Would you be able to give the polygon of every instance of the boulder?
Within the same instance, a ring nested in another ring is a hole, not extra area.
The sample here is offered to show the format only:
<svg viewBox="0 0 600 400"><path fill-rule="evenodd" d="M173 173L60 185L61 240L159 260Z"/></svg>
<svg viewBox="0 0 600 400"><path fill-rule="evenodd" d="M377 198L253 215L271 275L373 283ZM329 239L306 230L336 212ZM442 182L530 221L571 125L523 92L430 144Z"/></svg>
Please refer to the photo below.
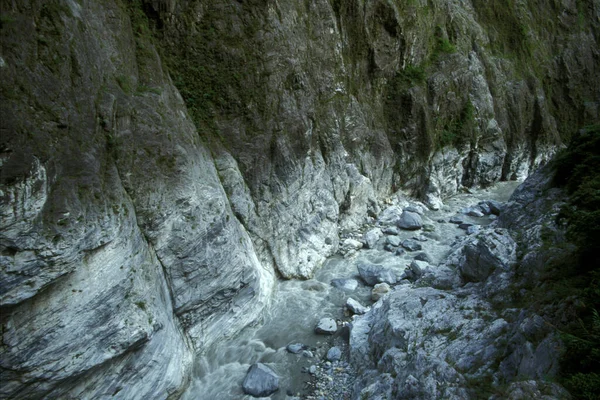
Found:
<svg viewBox="0 0 600 400"><path fill-rule="evenodd" d="M384 250L390 252L394 252L396 249L397 248L388 243L385 243L383 247Z"/></svg>
<svg viewBox="0 0 600 400"><path fill-rule="evenodd" d="M349 238L344 240L341 246L341 252L345 252L353 250L358 250L362 248L364 244L359 241L354 239Z"/></svg>
<svg viewBox="0 0 600 400"><path fill-rule="evenodd" d="M382 232L380 228L374 228L366 232L363 236L363 240L365 244L366 247L370 249L375 248L377 242L382 235Z"/></svg>
<svg viewBox="0 0 600 400"><path fill-rule="evenodd" d="M426 261L413 260L410 265L409 268L412 276L414 280L418 279L423 275L424 271L429 265Z"/></svg>
<svg viewBox="0 0 600 400"><path fill-rule="evenodd" d="M391 235L398 235L400 234L400 230L395 226L388 226L381 229L384 234Z"/></svg>
<svg viewBox="0 0 600 400"><path fill-rule="evenodd" d="M360 315L365 314L368 310L368 308L364 306L359 302L356 300L352 298L348 298L346 302L346 306L352 313Z"/></svg>
<svg viewBox="0 0 600 400"><path fill-rule="evenodd" d="M464 260L460 266L460 271L463 278L468 281L483 281L489 277L496 269L507 271L516 263L516 244L505 229L489 229L480 233L464 246Z"/></svg>
<svg viewBox="0 0 600 400"><path fill-rule="evenodd" d="M373 285L384 282L390 284L395 284L397 279L394 273L390 270L378 264L373 264L365 262L362 262L357 265L358 271L362 279L369 285Z"/></svg>
<svg viewBox="0 0 600 400"><path fill-rule="evenodd" d="M306 348L306 346L300 343L295 343L287 345L286 350L291 353L296 354L300 353L300 352Z"/></svg>
<svg viewBox="0 0 600 400"><path fill-rule="evenodd" d="M480 209L484 215L488 215L492 213L490 206L484 201L483 201L478 204L478 205Z"/></svg>
<svg viewBox="0 0 600 400"><path fill-rule="evenodd" d="M315 328L315 333L319 334L323 334L334 335L337 330L337 326L336 321L332 318L330 318L326 317L321 319Z"/></svg>
<svg viewBox="0 0 600 400"><path fill-rule="evenodd" d="M492 214L496 215L500 215L501 211L503 207L502 203L499 202L494 200L487 200L486 202L489 207Z"/></svg>
<svg viewBox="0 0 600 400"><path fill-rule="evenodd" d="M358 286L358 281L354 279L348 278L350 279L334 279L329 283L334 287L342 290L351 291L355 291Z"/></svg>
<svg viewBox="0 0 600 400"><path fill-rule="evenodd" d="M431 257L426 253L424 252L420 252L422 253L418 253L414 258L414 260L423 261L424 261L430 264L434 262L433 261Z"/></svg>
<svg viewBox="0 0 600 400"><path fill-rule="evenodd" d="M402 213L402 209L397 206L390 206L383 211L380 215L377 221L380 225L396 225L400 219Z"/></svg>
<svg viewBox="0 0 600 400"><path fill-rule="evenodd" d="M250 367L244 380L242 386L244 393L248 394L254 397L266 397L277 391L279 388L279 376L267 366L261 363L256 363Z"/></svg>
<svg viewBox="0 0 600 400"><path fill-rule="evenodd" d="M410 251L417 251L422 250L422 246L414 240L410 239L407 239L402 242L402 247L407 250Z"/></svg>
<svg viewBox="0 0 600 400"><path fill-rule="evenodd" d="M399 237L395 236L387 236L386 238L386 242L392 246L396 247L400 246L401 242L401 240Z"/></svg>
<svg viewBox="0 0 600 400"><path fill-rule="evenodd" d="M328 350L326 357L327 360L332 362L335 361L339 361L341 358L342 354L341 350L337 347L333 347Z"/></svg>
<svg viewBox="0 0 600 400"><path fill-rule="evenodd" d="M457 215L455 215L449 219L449 222L455 224L462 224L464 221L462 217Z"/></svg>
<svg viewBox="0 0 600 400"><path fill-rule="evenodd" d="M398 223L398 227L402 229L409 230L417 230L422 228L423 222L421 217L418 213L405 210L402 214L400 219Z"/></svg>
<svg viewBox="0 0 600 400"><path fill-rule="evenodd" d="M462 222L464 223L459 224L459 228L465 230L465 231L469 229L467 228L474 226L474 224L470 223Z"/></svg>
<svg viewBox="0 0 600 400"><path fill-rule="evenodd" d="M379 283L381 284L376 284L372 290L371 295L371 297L373 301L377 301L383 297L386 294L391 291L391 287L386 283Z"/></svg>
<svg viewBox="0 0 600 400"><path fill-rule="evenodd" d="M467 215L474 217L483 217L484 215L484 213L478 209L477 208L473 208L468 211Z"/></svg>
<svg viewBox="0 0 600 400"><path fill-rule="evenodd" d="M407 252L402 248L398 248L396 249L394 254L397 256L401 256L405 254Z"/></svg>

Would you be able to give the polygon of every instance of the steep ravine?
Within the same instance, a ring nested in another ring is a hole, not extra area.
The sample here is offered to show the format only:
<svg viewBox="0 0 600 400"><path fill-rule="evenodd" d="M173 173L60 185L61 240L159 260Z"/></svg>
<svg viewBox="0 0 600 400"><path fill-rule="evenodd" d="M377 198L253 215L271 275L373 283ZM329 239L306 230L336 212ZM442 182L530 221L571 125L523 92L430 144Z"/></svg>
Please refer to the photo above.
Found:
<svg viewBox="0 0 600 400"><path fill-rule="evenodd" d="M575 128L598 120L600 71L598 58L599 6L595 1L338 1L248 1L0 0L0 319L1 325L0 398L177 398L188 388L198 357L261 320L279 278L309 278L339 248L340 238L381 213L389 196L401 189L424 200L432 209L464 186L489 185L501 179L521 178L550 157Z"/></svg>

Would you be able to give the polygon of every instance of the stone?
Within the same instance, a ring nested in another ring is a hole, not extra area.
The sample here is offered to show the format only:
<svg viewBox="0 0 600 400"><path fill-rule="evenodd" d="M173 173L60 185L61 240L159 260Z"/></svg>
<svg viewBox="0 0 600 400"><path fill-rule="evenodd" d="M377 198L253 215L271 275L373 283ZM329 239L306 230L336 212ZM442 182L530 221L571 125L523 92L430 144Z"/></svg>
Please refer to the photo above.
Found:
<svg viewBox="0 0 600 400"><path fill-rule="evenodd" d="M423 230L426 232L434 232L435 230L435 226L432 224L424 224L423 226Z"/></svg>
<svg viewBox="0 0 600 400"><path fill-rule="evenodd" d="M490 215L492 212L490 207L488 203L484 201L483 201L478 204L478 205L481 211L484 215Z"/></svg>
<svg viewBox="0 0 600 400"><path fill-rule="evenodd" d="M314 357L313 353L309 350L303 350L302 352L302 356L306 358L312 358Z"/></svg>
<svg viewBox="0 0 600 400"><path fill-rule="evenodd" d="M468 211L467 215L474 217L483 217L484 215L484 213L476 208L472 208Z"/></svg>
<svg viewBox="0 0 600 400"><path fill-rule="evenodd" d="M416 280L420 278L423 274L425 269L430 265L425 261L413 260L411 263L409 268L411 272L412 277Z"/></svg>
<svg viewBox="0 0 600 400"><path fill-rule="evenodd" d="M502 203L499 202L494 200L487 200L486 202L489 207L492 214L496 215L500 215L501 212L503 207Z"/></svg>
<svg viewBox="0 0 600 400"><path fill-rule="evenodd" d="M315 329L315 333L320 334L328 335L332 335L336 333L337 329L337 325L336 321L332 318L325 317L327 318L321 318Z"/></svg>
<svg viewBox="0 0 600 400"><path fill-rule="evenodd" d="M398 235L400 234L400 230L395 226L387 226L382 228L382 232L387 235Z"/></svg>
<svg viewBox="0 0 600 400"><path fill-rule="evenodd" d="M331 281L331 285L336 288L341 289L347 291L353 291L357 289L358 285L358 281L355 279L348 278L346 279L334 279Z"/></svg>
<svg viewBox="0 0 600 400"><path fill-rule="evenodd" d="M402 242L402 247L407 250L410 251L417 251L422 250L422 245L411 239L407 239Z"/></svg>
<svg viewBox="0 0 600 400"><path fill-rule="evenodd" d="M298 354L307 347L303 344L299 343L294 343L292 344L287 345L286 350L291 353L296 354Z"/></svg>
<svg viewBox="0 0 600 400"><path fill-rule="evenodd" d="M360 262L357 266L359 273L361 277L367 284L372 286L378 283L385 282L391 284L395 284L397 279L394 273L390 270L378 264L373 264L365 262Z"/></svg>
<svg viewBox="0 0 600 400"><path fill-rule="evenodd" d="M276 392L279 388L279 376L270 368L264 364L260 363L256 363L250 367L242 384L243 392L255 397L266 397Z"/></svg>
<svg viewBox="0 0 600 400"><path fill-rule="evenodd" d="M409 230L417 230L422 228L423 222L421 216L417 213L404 210L402 214L400 219L398 222L398 227L402 229Z"/></svg>
<svg viewBox="0 0 600 400"><path fill-rule="evenodd" d="M383 234L380 228L373 228L365 233L363 236L363 240L365 244L365 247L371 249L375 248L376 244L379 239Z"/></svg>
<svg viewBox="0 0 600 400"><path fill-rule="evenodd" d="M391 287L386 283L380 283L375 285L371 292L371 297L373 301L377 301L383 297L383 296L391 291Z"/></svg>
<svg viewBox="0 0 600 400"><path fill-rule="evenodd" d="M308 370L311 375L315 375L317 372L317 366L315 365L311 365Z"/></svg>
<svg viewBox="0 0 600 400"><path fill-rule="evenodd" d="M341 359L342 354L341 350L337 347L333 347L328 350L326 357L327 360L331 362L338 361Z"/></svg>
<svg viewBox="0 0 600 400"><path fill-rule="evenodd" d="M386 242L392 246L396 247L400 246L401 242L401 240L399 237L395 236L387 236L386 238Z"/></svg>
<svg viewBox="0 0 600 400"><path fill-rule="evenodd" d="M465 230L465 231L470 227L474 226L474 224L470 223L462 222L464 223L461 223L458 227L461 229Z"/></svg>
<svg viewBox="0 0 600 400"><path fill-rule="evenodd" d="M353 313L359 315L365 314L368 310L368 308L364 306L359 302L356 300L352 298L348 298L346 302L346 307Z"/></svg>
<svg viewBox="0 0 600 400"><path fill-rule="evenodd" d="M378 224L387 226L392 225L396 225L400 219L402 213L402 209L397 206L390 206L383 211L379 216L377 220Z"/></svg>
<svg viewBox="0 0 600 400"><path fill-rule="evenodd" d="M480 226L478 225L472 225L467 228L467 233L468 235L472 235L478 233L480 230Z"/></svg>
<svg viewBox="0 0 600 400"><path fill-rule="evenodd" d="M394 253L395 256L401 256L405 254L406 253L405 249L401 248L397 248Z"/></svg>
<svg viewBox="0 0 600 400"><path fill-rule="evenodd" d="M345 252L354 250L358 250L362 248L363 247L363 243L357 240L350 238L348 238L343 241L341 248L341 250Z"/></svg>
<svg viewBox="0 0 600 400"><path fill-rule="evenodd" d="M452 216L449 220L450 223L457 224L461 224L465 221L464 220L461 216L455 215L456 216Z"/></svg>
<svg viewBox="0 0 600 400"><path fill-rule="evenodd" d="M383 247L384 250L390 252L394 252L396 249L397 248L388 243L385 243Z"/></svg>
<svg viewBox="0 0 600 400"><path fill-rule="evenodd" d="M459 267L462 277L468 281L483 281L489 277L495 270L508 271L516 262L516 244L506 230L500 229L489 229L478 234L465 244L464 249L464 254L465 258Z"/></svg>
<svg viewBox="0 0 600 400"><path fill-rule="evenodd" d="M427 253L423 252L421 252L414 256L414 260L423 261L424 261L430 264L434 262L433 261L431 257Z"/></svg>

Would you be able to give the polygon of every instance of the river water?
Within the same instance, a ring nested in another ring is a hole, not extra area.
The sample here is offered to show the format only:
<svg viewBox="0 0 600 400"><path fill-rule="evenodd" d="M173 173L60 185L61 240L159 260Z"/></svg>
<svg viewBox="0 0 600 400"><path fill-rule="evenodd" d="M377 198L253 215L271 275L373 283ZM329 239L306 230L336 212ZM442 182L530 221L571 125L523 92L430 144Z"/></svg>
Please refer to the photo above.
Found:
<svg viewBox="0 0 600 400"><path fill-rule="evenodd" d="M343 348L343 329L334 336L315 335L314 328L322 317L331 317L339 321L348 321L349 317L345 309L345 302L350 296L367 306L373 304L370 299L371 287L363 285L358 276L356 262L362 260L382 264L400 274L418 252L408 252L399 257L383 250L381 242L376 249L362 250L354 257L348 259L338 255L331 256L316 273L314 279L306 281L291 280L278 282L271 304L265 312L264 323L258 327L247 328L231 341L219 344L199 358L195 366L194 379L183 396L182 400L248 400L254 398L243 393L241 384L250 365L257 362L267 364L280 376L279 391L270 397L275 400L285 399L289 393L303 398L310 389L308 383L313 378L305 370L320 361L332 345L339 345ZM428 240L421 243L423 249L433 260L432 266L438 265L448 254L452 243L466 233L454 224L436 221L447 220L465 207L475 205L482 200L507 201L519 182L500 182L492 187L454 196L445 201L445 207L438 211L426 211L424 215L435 228L433 232L423 234ZM354 278L360 282L356 291L346 292L330 285L331 279ZM313 357L287 352L286 346L291 343L302 343L308 347ZM492 220L487 217L477 218L462 216L465 221L481 225L489 224ZM402 231L399 236L402 240L422 235L420 231Z"/></svg>

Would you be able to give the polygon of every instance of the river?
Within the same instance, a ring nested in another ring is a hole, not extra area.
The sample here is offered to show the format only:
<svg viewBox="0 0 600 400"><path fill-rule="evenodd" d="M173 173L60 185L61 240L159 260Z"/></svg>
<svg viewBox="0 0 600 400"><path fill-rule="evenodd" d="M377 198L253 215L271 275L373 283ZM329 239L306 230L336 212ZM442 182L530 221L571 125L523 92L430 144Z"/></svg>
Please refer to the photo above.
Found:
<svg viewBox="0 0 600 400"><path fill-rule="evenodd" d="M331 317L339 321L348 321L350 317L345 309L345 301L350 296L367 306L373 303L370 298L372 288L363 284L358 277L356 260L364 260L381 264L393 269L399 276L417 253L409 251L399 257L382 249L383 238L376 248L360 250L356 256L347 259L338 254L330 257L316 273L314 279L305 281L291 280L278 282L272 301L265 313L264 322L261 326L248 328L231 341L217 345L198 358L195 368L193 381L183 396L182 400L226 400L253 399L243 393L241 384L250 365L257 362L267 363L280 377L280 390L270 397L275 400L285 399L291 394L304 398L311 390L310 382L314 379L306 370L321 360L332 345L339 345L344 351L344 358L348 358L343 329L334 336L315 335L314 328L322 317ZM432 232L401 231L399 236L402 240L418 236L425 237L428 241L421 242L423 249L433 260L432 265L437 265L448 255L451 245L458 236L466 235L465 231L446 221L465 207L472 206L483 200L507 201L519 182L501 182L491 187L455 195L445 201L445 207L438 211L425 211L424 216L435 227ZM330 285L331 279L354 278L360 282L356 291L346 292ZM288 352L285 347L291 343L303 343L312 354L293 354ZM490 217L473 217L463 216L466 222L482 225L491 223Z"/></svg>

